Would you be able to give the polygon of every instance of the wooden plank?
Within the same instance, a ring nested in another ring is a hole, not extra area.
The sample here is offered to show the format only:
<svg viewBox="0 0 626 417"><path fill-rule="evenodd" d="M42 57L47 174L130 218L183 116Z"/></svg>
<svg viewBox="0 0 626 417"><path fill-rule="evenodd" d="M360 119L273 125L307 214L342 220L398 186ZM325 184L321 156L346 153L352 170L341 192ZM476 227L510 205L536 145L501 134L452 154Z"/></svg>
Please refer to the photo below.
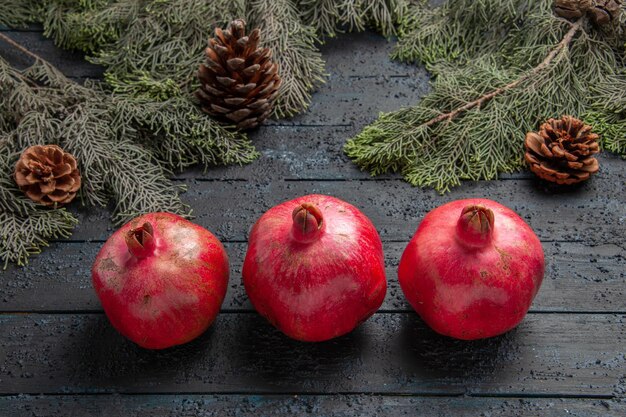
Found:
<svg viewBox="0 0 626 417"><path fill-rule="evenodd" d="M375 121L380 112L388 112L413 105L419 101L429 90L429 78L423 70L422 73L413 77L399 77L377 74L369 76L359 76L351 77L344 74L331 74L326 83L317 90L307 111L290 119L275 121L269 121L268 124L292 125L346 125L363 127ZM377 59L389 61L388 57L383 56Z"/></svg>
<svg viewBox="0 0 626 417"><path fill-rule="evenodd" d="M399 77L421 77L425 71L416 66L392 61L389 57L395 43L371 31L357 33L347 33L335 38L327 39L325 44L321 45L320 50L326 62L326 70L331 76L337 74L353 77L384 75Z"/></svg>
<svg viewBox="0 0 626 417"><path fill-rule="evenodd" d="M103 392L138 393L336 393L459 394L569 396L589 395L610 397L625 390L626 357L623 350L626 339L625 315L532 314L515 330L501 337L470 343L444 338L433 333L412 313L377 314L348 336L327 343L305 344L289 340L256 314L221 314L210 331L187 345L159 352L142 350L115 332L103 314L62 315L0 315L0 394L98 393Z"/></svg>
<svg viewBox="0 0 626 417"><path fill-rule="evenodd" d="M608 186L599 181L588 183L578 190L568 194L554 195L537 192L537 182L515 180L511 181L469 183L443 196L432 190L415 188L401 181L372 182L368 181L337 182L333 181L307 181L262 183L244 182L194 182L183 198L195 208L196 222L214 231L222 238L228 240L245 240L250 226L266 210L278 203L302 195L317 193L332 195L357 205L375 224L384 240L408 240L425 214L432 209L446 202L461 198L487 197L507 204L529 222L542 240L578 240L594 243L614 242L621 243L626 235L623 201L624 183ZM240 201L254 202L243 206ZM615 192L605 193L610 187Z"/></svg>
<svg viewBox="0 0 626 417"><path fill-rule="evenodd" d="M508 417L515 415L554 417L569 415L580 417L602 416L607 417L623 417L626 413L626 406L623 402L595 399L566 399L486 398L464 397L426 398L399 396L355 395L320 396L310 395L279 396L247 395L147 395L133 396L101 395L74 396L64 395L60 396L21 396L0 398L0 415L16 417L52 417L65 416L100 417L118 416L129 417L148 417L198 416L209 417L236 416L272 417L281 416L301 417L314 415L320 417L346 417L350 416L369 417L401 417L417 415L421 417L475 417L479 416Z"/></svg>
<svg viewBox="0 0 626 417"><path fill-rule="evenodd" d="M382 181L364 180L345 181L323 180L282 181L273 176L269 170L265 176L260 173L251 181L200 181L188 180L189 191L181 197L194 208L195 222L209 229L224 241L246 241L248 230L260 215L275 204L303 195L318 193L332 195L356 205L372 220L384 241L408 241L424 215L435 207L455 199L485 197L501 202L516 211L530 224L543 241L578 241L590 244L612 243L622 245L626 234L626 209L623 202L626 191L626 172L623 168L623 161L613 156L602 156L603 171L596 178L578 187L559 193L543 190L543 185L536 180L512 179L505 181L468 182L442 196L433 190L414 187L399 179ZM71 239L106 240L114 228L105 209L84 208L78 214L81 222Z"/></svg>
<svg viewBox="0 0 626 417"><path fill-rule="evenodd" d="M579 241L591 243L622 243L626 232L626 224L623 198L626 187L624 183L616 183L619 178L611 178L611 185L598 181L593 181L570 193L555 195L538 192L536 182L520 180L469 183L442 196L432 190L415 188L402 181L355 181L347 182L325 181L306 181L259 183L247 182L195 182L182 198L194 207L195 222L215 231L224 240L246 240L248 230L260 215L275 204L303 195L316 193L332 195L358 206L372 221L379 231L383 240L407 240L412 236L420 221L427 212L444 203L461 198L488 197L506 204L526 219L542 240Z"/></svg>
<svg viewBox="0 0 626 417"><path fill-rule="evenodd" d="M568 243L548 242L543 244L546 256L546 274L543 285L531 311L540 312L626 312L626 275L626 257L623 250L617 245L607 244L593 247L578 243ZM30 265L24 268L11 267L3 273L0 282L0 312L23 312L78 311L101 312L100 305L91 286L90 269L101 243L56 243L41 255L32 259ZM241 269L247 247L247 243L225 243L231 264L231 274L229 288L222 309L226 312L253 311L241 282ZM411 311L397 282L397 266L406 242L386 242L384 246L387 267L388 291L382 311L406 312Z"/></svg>
<svg viewBox="0 0 626 417"><path fill-rule="evenodd" d="M343 152L343 147L347 140L358 134L362 128L359 124L352 126L333 126L313 125L286 126L266 124L250 133L250 138L262 156L251 164L240 166L232 166L213 167L205 171L200 166L175 174L174 179L245 180L265 181L278 178L305 180L351 180L355 179L376 180L400 179L400 175L386 174L372 178L369 173L360 170ZM626 181L623 171L625 162L613 154L600 154L599 159L603 169L593 180L613 185ZM535 175L528 171L500 175L504 179L536 179ZM537 191L542 191L541 187L537 187Z"/></svg>

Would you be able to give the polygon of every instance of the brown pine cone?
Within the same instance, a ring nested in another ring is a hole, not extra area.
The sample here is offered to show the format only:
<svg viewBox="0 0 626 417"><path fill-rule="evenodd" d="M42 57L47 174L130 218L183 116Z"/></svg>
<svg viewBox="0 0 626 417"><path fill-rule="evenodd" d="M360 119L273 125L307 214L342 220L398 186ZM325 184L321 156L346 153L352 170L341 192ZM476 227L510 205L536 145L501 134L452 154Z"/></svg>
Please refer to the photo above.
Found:
<svg viewBox="0 0 626 417"><path fill-rule="evenodd" d="M28 148L22 153L16 165L14 174L15 180L20 189L33 201L42 205L51 206L69 203L73 200L81 184L81 178L77 166L76 159L70 154L63 151L58 145L36 145Z"/></svg>
<svg viewBox="0 0 626 417"><path fill-rule="evenodd" d="M592 0L555 0L555 4L554 8L556 14L564 18L569 19L574 19L579 18L586 14L588 10L592 7Z"/></svg>
<svg viewBox="0 0 626 417"><path fill-rule="evenodd" d="M610 23L619 19L620 14L622 10L621 5L621 0L593 0L593 5L588 11L590 19L595 23L599 25L604 25Z"/></svg>
<svg viewBox="0 0 626 417"><path fill-rule="evenodd" d="M542 179L560 184L572 184L584 181L599 170L598 160L592 156L599 152L598 135L591 132L592 127L571 116L564 116L560 119L550 119L540 127L539 132L531 132L526 135L525 143L526 149L525 159L534 173Z"/></svg>
<svg viewBox="0 0 626 417"><path fill-rule="evenodd" d="M207 59L199 68L198 76L201 86L195 93L204 111L218 120L231 124L236 124L239 129L246 129L255 127L262 122L270 115L281 84L281 79L278 73L278 65L272 59L271 49L259 47L260 30L255 28L247 37L245 33L245 22L239 19L232 22L227 30L222 31L219 27L215 29L215 37L209 40L209 45L205 51Z"/></svg>
<svg viewBox="0 0 626 417"><path fill-rule="evenodd" d="M591 21L598 25L604 25L618 19L622 10L622 0L555 0L554 9L556 14L567 19L577 19L587 14Z"/></svg>

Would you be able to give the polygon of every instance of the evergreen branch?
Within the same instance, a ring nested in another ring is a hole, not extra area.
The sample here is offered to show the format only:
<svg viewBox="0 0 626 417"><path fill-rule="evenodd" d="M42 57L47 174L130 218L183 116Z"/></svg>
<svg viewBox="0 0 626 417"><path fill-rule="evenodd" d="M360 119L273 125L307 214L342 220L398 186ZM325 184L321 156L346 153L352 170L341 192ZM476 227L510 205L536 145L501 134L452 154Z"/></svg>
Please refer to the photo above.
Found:
<svg viewBox="0 0 626 417"><path fill-rule="evenodd" d="M586 122L594 126L594 131L600 135L605 149L620 154L626 160L626 68L622 73L607 79L602 83L595 85L593 89L594 95L593 100L592 109L588 111L585 117Z"/></svg>
<svg viewBox="0 0 626 417"><path fill-rule="evenodd" d="M249 0L247 16L253 27L260 27L262 35L261 43L272 50L274 58L279 63L279 72L282 78L282 82L274 109L274 116L278 118L289 117L306 110L310 104L312 91L318 84L324 82L324 64L319 51L315 45L318 40L314 28L301 23L299 13L294 4L291 0Z"/></svg>
<svg viewBox="0 0 626 417"><path fill-rule="evenodd" d="M63 48L79 49L88 53L88 60L105 67L105 80L115 93L136 98L149 98L155 101L165 101L171 98L188 97L197 88L196 73L198 66L204 58L203 51L214 26L222 26L237 17L247 17L251 26L262 28L262 43L272 49L279 66L283 82L274 109L274 117L288 117L304 111L310 104L312 91L325 79L324 63L317 47L318 35L332 35L346 26L351 30L362 30L367 26L374 27L386 36L395 35L395 24L402 19L407 6L407 0L216 0L175 0L171 1L151 0L45 0L42 4L27 10L44 24L44 34L54 39L55 43Z"/></svg>
<svg viewBox="0 0 626 417"><path fill-rule="evenodd" d="M597 86L622 85L615 82L624 67L624 45L618 41L623 32L598 29L584 19L574 23L555 17L549 10L551 2L547 0L532 3L521 0L505 0L501 11L494 0L452 0L453 6L435 9L423 16L415 10L426 10L424 5L417 5L406 15L409 20L420 21L420 25L412 25L410 34L404 25L399 48L405 58L421 60L435 76L433 90L416 106L385 114L346 144L344 150L361 168L375 175L387 172L399 172L413 185L434 187L442 193L466 180L492 179L502 172L509 172L523 168L523 137L548 118L568 114L584 116L593 105L607 135L603 140L605 149L622 151L624 118L623 105L619 104L620 89L601 88L594 100L611 103L611 108L594 105L590 92ZM492 22L503 37L487 36L493 26L483 27L476 22ZM499 20L494 21L493 14L500 15ZM493 13L487 13L493 5Z"/></svg>
<svg viewBox="0 0 626 417"><path fill-rule="evenodd" d="M39 2L36 0L3 0L0 4L0 25L16 27L23 27L34 20L36 11L39 6Z"/></svg>
<svg viewBox="0 0 626 417"><path fill-rule="evenodd" d="M16 263L19 267L28 264L28 257L40 253L43 248L48 246L47 242L51 239L66 238L70 236L73 228L78 222L75 217L64 209L47 210L35 209L23 216L12 212L0 211L0 259L5 270L9 263Z"/></svg>
<svg viewBox="0 0 626 417"><path fill-rule="evenodd" d="M18 156L27 146L50 143L57 144L77 157L82 178L81 199L91 205L107 205L114 202L113 221L119 224L139 214L155 211L167 211L189 216L191 211L178 196L184 189L166 178L170 170L200 163L206 166L227 163L246 163L255 158L257 153L245 136L228 130L203 115L188 97L176 97L161 101L127 95L113 96L105 92L98 83L88 82L85 87L72 82L45 60L13 41L8 43L36 60L32 66L22 71L15 69L0 57L0 145L3 151L0 156L0 261L24 264L28 256L39 252L49 239L68 236L77 220L64 209L51 209L36 205L25 198L15 186L11 177ZM7 36L0 33L0 40Z"/></svg>
<svg viewBox="0 0 626 417"><path fill-rule="evenodd" d="M429 127L441 122L452 120L463 113L476 107L480 107L490 101L497 96L517 87L523 83L536 76L550 66L559 53L570 45L576 34L581 29L584 19L580 18L576 23L572 25L570 29L559 43L546 57L543 61L529 72L504 86L496 89L480 97L449 112L442 114L427 121L422 124L423 127Z"/></svg>
<svg viewBox="0 0 626 417"><path fill-rule="evenodd" d="M46 246L49 239L68 237L78 221L75 217L64 209L51 209L39 207L22 195L16 187L12 179L13 168L19 154L10 151L9 145L11 141L7 137L3 137L4 145L0 154L0 261L5 269L9 263L15 263L21 266L26 264L29 256L38 253ZM0 86L3 81L0 77Z"/></svg>
<svg viewBox="0 0 626 417"><path fill-rule="evenodd" d="M324 80L324 64L316 47L317 35L313 27L302 22L301 13L295 6L295 0L216 0L208 2L203 0L146 1L134 0L83 0L79 2L63 0L46 0L43 6L33 11L44 24L45 34L53 38L57 44L65 48L83 50L89 54L88 60L106 68L105 79L114 92L132 97L166 100L176 97L189 97L197 87L196 70L204 58L203 51L214 26L223 26L236 17L246 17L262 29L262 41L272 49L279 64L283 81L275 108L275 117L290 116L305 110L310 103L312 90ZM396 4L406 0L376 0L375 4L361 0L357 0L360 10L349 11L345 18L361 21L357 13L390 34L393 29L392 20L397 8Z"/></svg>
<svg viewBox="0 0 626 417"><path fill-rule="evenodd" d="M391 36L396 34L395 27L396 22L402 20L406 5L406 0L298 0L298 6L304 22L308 25L313 26L320 35L333 37L345 27L350 31L363 31L368 25L378 30L385 36Z"/></svg>
<svg viewBox="0 0 626 417"><path fill-rule="evenodd" d="M533 15L552 15L553 0L538 0L534 1L518 0L483 0L470 2L466 0L447 0L442 6L432 9L425 0L413 0L398 27L399 41L391 57L406 62L417 62L429 65L442 60L449 62L457 60L462 61L468 60L477 54L492 53L498 51L510 32L517 28Z"/></svg>

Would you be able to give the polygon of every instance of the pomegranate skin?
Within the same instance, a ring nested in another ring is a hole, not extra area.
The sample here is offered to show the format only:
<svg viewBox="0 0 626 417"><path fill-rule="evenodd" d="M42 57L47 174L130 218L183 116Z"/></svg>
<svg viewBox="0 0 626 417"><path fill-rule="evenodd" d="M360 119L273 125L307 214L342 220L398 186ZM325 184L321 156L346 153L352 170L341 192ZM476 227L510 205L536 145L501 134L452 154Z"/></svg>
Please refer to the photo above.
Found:
<svg viewBox="0 0 626 417"><path fill-rule="evenodd" d="M518 325L526 314L542 282L544 274L544 256L541 244L534 232L515 212L496 202L485 199L470 199L455 201L436 208L426 215L404 252L400 262L398 274L401 287L408 301L425 322L438 333L458 339L471 340L492 337L506 332Z"/></svg>
<svg viewBox="0 0 626 417"><path fill-rule="evenodd" d="M218 314L227 289L229 274L228 258L220 241L209 231L179 216L169 213L151 213L133 219L114 233L100 250L92 267L92 282L106 314L115 329L140 346L149 349L162 349L189 342L204 332L212 323ZM132 249L127 242L129 234L142 229L147 222L151 227L151 246L144 240L144 245Z"/></svg>
<svg viewBox="0 0 626 417"><path fill-rule="evenodd" d="M328 340L348 333L378 310L386 294L386 283L383 252L380 237L370 220L355 207L334 197L319 195L309 195L285 202L270 209L257 221L250 233L248 249L243 268L243 280L246 291L256 310L276 327L288 336L299 341L316 342Z"/></svg>

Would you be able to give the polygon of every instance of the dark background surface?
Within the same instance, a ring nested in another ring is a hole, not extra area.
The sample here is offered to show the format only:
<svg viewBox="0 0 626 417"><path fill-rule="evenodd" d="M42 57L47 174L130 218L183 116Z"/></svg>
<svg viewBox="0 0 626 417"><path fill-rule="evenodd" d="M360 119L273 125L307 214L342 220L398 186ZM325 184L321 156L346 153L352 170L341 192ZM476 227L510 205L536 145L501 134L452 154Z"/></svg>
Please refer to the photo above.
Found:
<svg viewBox="0 0 626 417"><path fill-rule="evenodd" d="M71 239L55 242L25 268L11 267L0 274L0 416L331 416L501 416L524 415L561 416L626 416L626 163L611 154L600 155L601 172L583 186L561 193L552 193L527 173L505 175L499 181L467 183L445 195L409 186L397 176L370 177L351 164L341 151L343 144L382 112L413 104L430 89L424 69L391 62L388 57L392 44L372 33L342 35L322 47L329 79L314 96L310 111L293 119L270 122L250 134L263 157L248 166L186 171L175 178L190 188L182 198L194 208L195 221L213 232L224 242L231 260L230 289L217 322L205 335L185 346L153 352L140 349L116 333L108 323L91 287L90 266L99 248L114 229L107 210L73 207L81 222ZM310 193L332 194L360 207L374 222L384 242L389 290L382 309L350 335L322 344L303 344L286 339L253 311L240 282L248 229L265 210L282 201ZM458 198L487 197L513 208L534 228L543 243L547 263L544 284L526 319L518 328L501 337L469 343L440 337L428 329L406 303L397 283L396 269L401 253L422 217L434 207ZM21 44L44 57L77 81L102 75L101 69L84 62L80 55L59 50L36 29L5 32ZM0 54L16 65L27 66L30 60L0 41Z"/></svg>

